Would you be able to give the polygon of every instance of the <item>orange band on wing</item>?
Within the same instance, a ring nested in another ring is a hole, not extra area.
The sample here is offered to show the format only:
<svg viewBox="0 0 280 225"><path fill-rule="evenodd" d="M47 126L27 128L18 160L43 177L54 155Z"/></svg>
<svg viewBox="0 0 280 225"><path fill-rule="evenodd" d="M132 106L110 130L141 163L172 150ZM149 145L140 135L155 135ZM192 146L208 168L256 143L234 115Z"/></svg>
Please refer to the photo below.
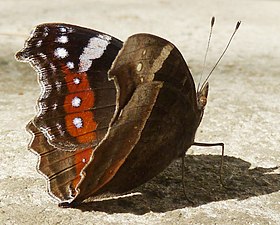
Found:
<svg viewBox="0 0 280 225"><path fill-rule="evenodd" d="M64 105L64 109L67 113L71 113L83 111L89 110L93 108L95 100L94 95L95 94L91 91L84 91L84 92L68 94L65 98ZM73 105L73 101L76 99L74 98L78 98L80 101L80 105L78 106Z"/></svg>
<svg viewBox="0 0 280 225"><path fill-rule="evenodd" d="M82 91L89 90L90 90L90 86L87 78L87 74L85 72L79 73L73 73L68 69L64 67L62 69L65 75L65 79L68 89L69 93ZM74 82L75 80L80 83L78 83L78 84Z"/></svg>
<svg viewBox="0 0 280 225"><path fill-rule="evenodd" d="M65 116L65 121L67 130L71 136L75 137L79 140L78 141L82 143L89 142L96 139L96 133L93 131L96 130L97 125L95 121L93 119L93 113L89 111L85 111L87 112L81 112L77 113L69 114ZM80 123L75 125L75 120L79 119Z"/></svg>
<svg viewBox="0 0 280 225"><path fill-rule="evenodd" d="M69 93L65 97L64 105L64 109L66 113L65 120L67 130L70 135L76 138L78 142L83 143L91 142L96 139L96 131L97 124L94 118L93 112L91 111L94 106L95 100L94 93L91 89L85 72L81 73L72 73L67 67L61 67L65 75L65 79Z"/></svg>
<svg viewBox="0 0 280 225"><path fill-rule="evenodd" d="M93 149L91 147L90 149L86 149L81 151L76 154L75 155L75 167L77 174L80 174L85 165L88 163L92 154ZM72 182L73 187L76 188L78 183L80 182L81 176L77 176Z"/></svg>

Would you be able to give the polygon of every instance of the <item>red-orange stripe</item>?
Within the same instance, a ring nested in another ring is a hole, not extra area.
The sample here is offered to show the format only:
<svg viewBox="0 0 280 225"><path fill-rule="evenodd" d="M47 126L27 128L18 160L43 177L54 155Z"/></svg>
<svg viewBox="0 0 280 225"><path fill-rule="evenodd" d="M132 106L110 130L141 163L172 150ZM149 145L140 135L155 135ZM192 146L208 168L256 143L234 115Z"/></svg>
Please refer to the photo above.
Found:
<svg viewBox="0 0 280 225"><path fill-rule="evenodd" d="M87 112L81 112L77 113L69 114L65 116L65 121L67 130L71 136L75 137L77 138L79 142L83 143L87 142L91 142L92 140L96 139L96 133L91 131L96 130L97 125L96 121L94 121L93 117L93 113L89 111L85 111ZM83 122L83 126L80 128L75 127L74 123L73 125L73 120L76 118L81 118Z"/></svg>
<svg viewBox="0 0 280 225"><path fill-rule="evenodd" d="M85 165L88 163L92 154L93 149L91 147L90 149L86 149L81 151L75 155L75 167L77 174L80 174ZM81 176L77 176L72 182L72 186L75 188L76 188L78 183L80 182Z"/></svg>
<svg viewBox="0 0 280 225"><path fill-rule="evenodd" d="M65 98L64 105L64 109L67 113L71 113L83 111L91 109L94 105L95 100L94 95L95 94L91 91L86 91L84 92L68 94ZM72 100L76 97L77 97L81 99L81 105L78 107L73 107L72 104Z"/></svg>
<svg viewBox="0 0 280 225"><path fill-rule="evenodd" d="M73 73L66 67L62 67L62 71L63 71L65 75L65 79L69 93L65 98L64 105L64 109L67 115L65 117L66 128L68 132L71 136L76 137L78 142L83 143L91 142L96 139L96 132L92 131L96 129L97 125L96 121L94 120L94 116L92 111L87 111L94 107L95 99L94 92L90 90L90 86L87 78L87 74L85 72L81 73ZM82 127L78 128L72 123L75 118L81 118L83 123ZM75 97L79 97L81 100L81 105L77 107L72 106L72 101ZM75 78L79 78L80 82L79 84L75 84L74 81Z"/></svg>
<svg viewBox="0 0 280 225"><path fill-rule="evenodd" d="M73 73L68 69L64 67L63 66L62 70L66 76L65 75L65 80L67 84L68 90L70 93L75 92L77 92L86 90L90 90L90 86L87 78L87 74L85 72L79 73ZM72 81L76 78L80 79L80 83L78 84L76 84Z"/></svg>

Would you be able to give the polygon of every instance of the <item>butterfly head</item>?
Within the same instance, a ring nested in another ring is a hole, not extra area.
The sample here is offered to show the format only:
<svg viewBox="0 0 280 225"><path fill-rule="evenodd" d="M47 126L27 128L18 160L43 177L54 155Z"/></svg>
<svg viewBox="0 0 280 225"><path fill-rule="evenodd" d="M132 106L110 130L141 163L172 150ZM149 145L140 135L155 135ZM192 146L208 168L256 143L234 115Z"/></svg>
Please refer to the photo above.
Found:
<svg viewBox="0 0 280 225"><path fill-rule="evenodd" d="M201 111L203 111L207 103L207 100L209 85L208 81L204 86L202 86L200 90L197 93L197 97L198 109Z"/></svg>

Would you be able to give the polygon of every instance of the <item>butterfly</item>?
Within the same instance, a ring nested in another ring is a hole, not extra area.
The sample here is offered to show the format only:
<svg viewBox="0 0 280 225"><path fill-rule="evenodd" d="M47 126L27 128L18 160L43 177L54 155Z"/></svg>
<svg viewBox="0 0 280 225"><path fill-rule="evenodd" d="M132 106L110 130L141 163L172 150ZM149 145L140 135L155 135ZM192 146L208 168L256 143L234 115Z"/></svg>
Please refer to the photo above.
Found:
<svg viewBox="0 0 280 225"><path fill-rule="evenodd" d="M127 192L151 179L164 170L175 159L184 156L189 147L194 144L195 133L201 121L207 100L209 86L207 82L196 92L194 81L189 69L179 50L170 42L154 35L141 33L130 36L124 43L113 36L94 30L69 24L55 23L48 23L36 26L25 44L23 49L16 54L16 58L20 61L30 63L37 73L41 91L37 104L37 115L27 124L27 129L32 135L32 139L28 147L39 156L37 170L47 178L49 194L59 201L59 205L73 207L89 197L98 196L105 193L117 194Z"/></svg>

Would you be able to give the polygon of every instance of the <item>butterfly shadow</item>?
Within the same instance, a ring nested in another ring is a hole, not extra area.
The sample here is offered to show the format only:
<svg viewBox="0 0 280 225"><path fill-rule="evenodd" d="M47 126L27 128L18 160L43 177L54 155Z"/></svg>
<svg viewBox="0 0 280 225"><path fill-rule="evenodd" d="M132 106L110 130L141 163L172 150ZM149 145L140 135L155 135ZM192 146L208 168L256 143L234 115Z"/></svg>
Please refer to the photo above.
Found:
<svg viewBox="0 0 280 225"><path fill-rule="evenodd" d="M183 191L181 173L181 160L174 161L167 169L149 182L134 190L134 193L141 193L115 199L99 200L89 200L76 207L83 211L100 211L112 214L115 213L131 213L141 215L151 211L156 212L164 212L187 207L195 207L212 202L230 199L238 199L240 200L255 196L263 195L279 191L280 189L280 174L275 172L276 168L264 168L258 167L250 170L250 163L238 158L225 156L224 161L224 166L223 179L226 187L221 186L219 179L219 174L220 156L212 155L187 155L185 158L185 184L186 198Z"/></svg>

